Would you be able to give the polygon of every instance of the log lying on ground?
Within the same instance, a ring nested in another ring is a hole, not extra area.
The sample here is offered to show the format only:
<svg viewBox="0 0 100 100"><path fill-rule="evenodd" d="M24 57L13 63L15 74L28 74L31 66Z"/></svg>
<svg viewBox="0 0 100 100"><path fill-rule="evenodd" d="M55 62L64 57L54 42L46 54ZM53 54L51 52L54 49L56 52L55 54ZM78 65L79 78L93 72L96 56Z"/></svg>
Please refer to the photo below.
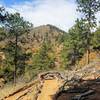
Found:
<svg viewBox="0 0 100 100"><path fill-rule="evenodd" d="M69 82L71 81L73 80L67 81L64 83L62 88L60 89L59 90L54 96L54 99L52 100L100 100L100 94L99 96L100 92L100 77L96 78L98 79L90 80L86 80L88 81L84 80L79 83L81 85L73 85L74 80L73 82ZM70 83L73 83L68 87L66 88L64 87Z"/></svg>
<svg viewBox="0 0 100 100"><path fill-rule="evenodd" d="M19 92L25 91L27 89L31 87L37 83L38 83L38 80L36 80L26 85L12 93L7 96L6 96L1 100L3 100L12 96L18 93Z"/></svg>
<svg viewBox="0 0 100 100"><path fill-rule="evenodd" d="M29 91L28 91L24 93L15 100L20 100L23 96L27 95Z"/></svg>
<svg viewBox="0 0 100 100"><path fill-rule="evenodd" d="M68 90L66 90L66 93L84 93L88 91L90 89L86 87L87 88L83 87L76 87Z"/></svg>
<svg viewBox="0 0 100 100"><path fill-rule="evenodd" d="M71 99L74 100L82 100L82 98L85 98L90 95L92 95L96 92L94 90L90 90L86 92L75 96Z"/></svg>

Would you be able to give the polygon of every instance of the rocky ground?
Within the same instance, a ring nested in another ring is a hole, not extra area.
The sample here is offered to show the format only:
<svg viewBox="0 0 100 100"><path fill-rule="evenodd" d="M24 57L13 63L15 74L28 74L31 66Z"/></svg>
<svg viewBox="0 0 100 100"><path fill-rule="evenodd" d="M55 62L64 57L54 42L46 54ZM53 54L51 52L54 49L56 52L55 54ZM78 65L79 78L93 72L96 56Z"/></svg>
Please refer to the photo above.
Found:
<svg viewBox="0 0 100 100"><path fill-rule="evenodd" d="M84 66L84 67L80 69L76 69L72 71L58 72L50 71L52 72L47 72L39 74L38 79L34 81L29 83L21 88L20 88L14 92L8 95L1 99L2 100L100 100L100 66L100 62L95 62L93 63L88 64L90 65Z"/></svg>

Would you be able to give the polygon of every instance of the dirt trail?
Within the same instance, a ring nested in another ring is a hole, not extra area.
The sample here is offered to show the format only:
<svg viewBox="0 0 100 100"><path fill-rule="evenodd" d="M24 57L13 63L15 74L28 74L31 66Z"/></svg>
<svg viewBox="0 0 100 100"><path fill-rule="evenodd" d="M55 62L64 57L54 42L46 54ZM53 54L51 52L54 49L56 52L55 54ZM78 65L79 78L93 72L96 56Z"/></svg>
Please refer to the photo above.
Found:
<svg viewBox="0 0 100 100"><path fill-rule="evenodd" d="M55 95L61 85L63 84L63 79L60 73L56 72L45 72L47 73L40 74L39 78L37 80L30 83L29 83L16 91L11 94L10 94L2 99L3 100L52 100L52 95L53 97L54 93ZM41 93L39 92L40 90L41 92ZM42 85L41 83L42 81ZM33 99L34 98L36 99Z"/></svg>
<svg viewBox="0 0 100 100"><path fill-rule="evenodd" d="M56 95L56 93L61 85L62 85L62 81L57 79L54 79L50 80L45 80L41 91L40 95L39 95L37 100L52 100L52 98L51 98L55 93ZM34 90L34 85L33 85L29 87L16 93L11 96L9 96L3 100L21 100L19 99L24 100L34 100L30 97L35 94L30 93L32 94L31 95L28 99L28 93L32 92L33 88Z"/></svg>
<svg viewBox="0 0 100 100"><path fill-rule="evenodd" d="M39 96L37 100L52 100L52 95L53 97L54 93L55 95L62 83L62 81L60 80L54 79L52 80L45 80L43 86L42 91L41 89L41 94Z"/></svg>

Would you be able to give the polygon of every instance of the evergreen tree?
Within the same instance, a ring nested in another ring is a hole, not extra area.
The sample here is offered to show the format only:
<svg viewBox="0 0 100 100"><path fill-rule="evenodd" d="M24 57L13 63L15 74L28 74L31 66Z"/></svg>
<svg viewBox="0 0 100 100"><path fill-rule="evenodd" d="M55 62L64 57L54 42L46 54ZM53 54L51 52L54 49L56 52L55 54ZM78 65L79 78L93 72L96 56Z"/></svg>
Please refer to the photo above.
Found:
<svg viewBox="0 0 100 100"><path fill-rule="evenodd" d="M75 25L69 30L65 37L67 38L64 38L64 47L62 52L63 62L65 67L71 65L75 65L77 61L81 58L85 51L86 42L85 39L85 35L87 34L84 34L84 30L83 25L84 25L82 19L81 21L77 20Z"/></svg>
<svg viewBox="0 0 100 100"><path fill-rule="evenodd" d="M99 10L100 12L100 0L76 0L76 1L78 5L78 9L77 10L83 14L82 18L84 21L87 27L87 33L86 31L87 37L86 36L87 43L87 63L89 63L89 59L90 47L91 31L96 25L96 19L95 15Z"/></svg>
<svg viewBox="0 0 100 100"><path fill-rule="evenodd" d="M4 25L7 32L7 37L13 40L10 40L10 43L12 43L12 45L14 48L13 47L14 53L14 61L13 59L14 65L14 83L16 83L16 76L17 66L19 65L18 62L18 55L19 57L18 52L19 52L18 49L19 45L18 47L18 42L20 42L19 37L20 36L24 33L29 32L30 28L31 30L32 24L24 20L23 17L21 17L19 13L14 13L16 14L10 14L8 15L6 20L8 21L4 24Z"/></svg>
<svg viewBox="0 0 100 100"><path fill-rule="evenodd" d="M91 40L93 48L93 49L100 50L100 28L99 26L95 32L93 32L92 36L92 40Z"/></svg>
<svg viewBox="0 0 100 100"><path fill-rule="evenodd" d="M32 67L31 71L34 72L33 75L38 73L42 71L46 71L54 68L55 66L55 60L54 59L56 58L49 56L49 53L52 53L52 48L50 43L46 41L45 40L42 44L42 46L41 46L39 51L37 53L33 54L32 61L33 59L33 63L31 69Z"/></svg>
<svg viewBox="0 0 100 100"><path fill-rule="evenodd" d="M4 10L6 9L4 7L0 7L0 25L5 22L6 22L6 18L8 14L8 12Z"/></svg>

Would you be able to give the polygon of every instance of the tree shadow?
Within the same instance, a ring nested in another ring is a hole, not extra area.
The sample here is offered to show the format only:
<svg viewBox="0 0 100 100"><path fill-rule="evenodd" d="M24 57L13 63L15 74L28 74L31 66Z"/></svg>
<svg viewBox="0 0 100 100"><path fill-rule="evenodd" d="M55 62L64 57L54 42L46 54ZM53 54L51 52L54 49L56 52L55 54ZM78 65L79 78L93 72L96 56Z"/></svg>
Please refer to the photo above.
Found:
<svg viewBox="0 0 100 100"><path fill-rule="evenodd" d="M65 89L64 87L65 87L65 83L64 85L62 88L62 89L59 90L58 93L56 93L53 97L52 95L53 99L54 100L100 100L100 76L99 78L91 80L82 80L82 79L76 84L71 84L71 82L69 88Z"/></svg>

